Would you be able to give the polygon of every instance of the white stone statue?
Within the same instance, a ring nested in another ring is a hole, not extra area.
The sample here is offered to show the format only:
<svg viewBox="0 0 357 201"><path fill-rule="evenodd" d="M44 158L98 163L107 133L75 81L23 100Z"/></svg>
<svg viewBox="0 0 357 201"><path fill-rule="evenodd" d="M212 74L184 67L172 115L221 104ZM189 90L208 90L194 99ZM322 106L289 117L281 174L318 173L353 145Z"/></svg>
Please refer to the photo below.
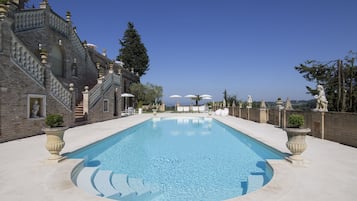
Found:
<svg viewBox="0 0 357 201"><path fill-rule="evenodd" d="M250 95L248 95L247 104L247 108L252 108L252 102L253 104L252 96Z"/></svg>
<svg viewBox="0 0 357 201"><path fill-rule="evenodd" d="M266 107L267 109L266 104L264 100L262 100L260 104L260 109L266 109Z"/></svg>
<svg viewBox="0 0 357 201"><path fill-rule="evenodd" d="M37 101L36 99L32 107L31 114L31 118L37 118L40 116L38 114L40 106L38 103L38 99Z"/></svg>
<svg viewBox="0 0 357 201"><path fill-rule="evenodd" d="M291 102L289 98L287 98L285 105L285 109L288 110L293 110L293 108Z"/></svg>
<svg viewBox="0 0 357 201"><path fill-rule="evenodd" d="M317 102L316 105L316 109L315 107L314 111L327 112L328 110L327 105L328 107L328 102L326 98L324 89L322 85L317 85L317 89L319 93L319 94L314 96L314 98L315 98Z"/></svg>

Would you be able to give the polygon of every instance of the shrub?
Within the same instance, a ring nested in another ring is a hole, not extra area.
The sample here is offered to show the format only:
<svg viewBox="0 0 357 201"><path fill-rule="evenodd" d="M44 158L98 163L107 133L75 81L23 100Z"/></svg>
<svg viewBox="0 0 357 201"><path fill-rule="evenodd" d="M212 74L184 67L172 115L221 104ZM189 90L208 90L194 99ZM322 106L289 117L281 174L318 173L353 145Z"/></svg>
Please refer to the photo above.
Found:
<svg viewBox="0 0 357 201"><path fill-rule="evenodd" d="M288 119L288 127L293 128L297 128L301 127L304 123L304 116L299 114L293 114L289 116Z"/></svg>
<svg viewBox="0 0 357 201"><path fill-rule="evenodd" d="M62 115L56 114L51 114L47 115L47 116L45 120L46 125L50 127L51 128L57 127L61 127L64 122L63 119Z"/></svg>

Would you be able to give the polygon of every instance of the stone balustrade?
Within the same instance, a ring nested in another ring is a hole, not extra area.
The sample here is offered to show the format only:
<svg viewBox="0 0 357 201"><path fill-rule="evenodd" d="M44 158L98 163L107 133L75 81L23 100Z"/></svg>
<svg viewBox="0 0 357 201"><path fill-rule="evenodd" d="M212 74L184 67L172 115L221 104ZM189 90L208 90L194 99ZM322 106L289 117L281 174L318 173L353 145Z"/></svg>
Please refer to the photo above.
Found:
<svg viewBox="0 0 357 201"><path fill-rule="evenodd" d="M113 74L113 83L119 85L120 85L120 76L115 74Z"/></svg>
<svg viewBox="0 0 357 201"><path fill-rule="evenodd" d="M103 91L105 92L107 90L114 84L120 85L120 76L117 75L112 73L108 73L104 78L101 78L103 82L96 85L89 91L89 108L93 107L98 100L99 100L101 96Z"/></svg>
<svg viewBox="0 0 357 201"><path fill-rule="evenodd" d="M66 22L67 21L53 12L49 12L49 26L58 32L68 37L69 35L69 28L70 30L69 24Z"/></svg>
<svg viewBox="0 0 357 201"><path fill-rule="evenodd" d="M28 30L30 29L42 27L45 25L45 10L39 9L35 9L37 10L28 10L21 12L15 13L14 16L15 21L14 22L14 26L15 32L20 31Z"/></svg>
<svg viewBox="0 0 357 201"><path fill-rule="evenodd" d="M71 42L76 51L76 53L78 53L80 57L84 58L86 53L85 48L83 46L81 41L78 36L74 30L71 30L70 39Z"/></svg>
<svg viewBox="0 0 357 201"><path fill-rule="evenodd" d="M44 67L41 63L39 59L30 51L27 49L17 37L13 35L12 37L11 44L11 57L18 66L28 74L35 80L37 81L39 85L44 86Z"/></svg>
<svg viewBox="0 0 357 201"><path fill-rule="evenodd" d="M51 73L50 74L50 90L52 95L68 109L70 110L71 106L71 100L72 96L71 92L64 87L63 86L59 80Z"/></svg>
<svg viewBox="0 0 357 201"><path fill-rule="evenodd" d="M98 100L99 100L101 93L101 84L98 84L94 86L89 92L89 108L93 107Z"/></svg>
<svg viewBox="0 0 357 201"><path fill-rule="evenodd" d="M113 74L108 74L105 78L105 79L102 85L103 87L103 91L106 91L111 85L113 80L112 75Z"/></svg>
<svg viewBox="0 0 357 201"><path fill-rule="evenodd" d="M48 23L48 26L60 33L68 37L70 28L68 22L67 24L66 20L54 13L54 12L42 9L35 9L31 10L27 10L22 12L15 13L14 16L15 21L14 22L14 28L15 32L19 31L23 31L31 29L43 27ZM47 22L46 17L48 17L48 21Z"/></svg>

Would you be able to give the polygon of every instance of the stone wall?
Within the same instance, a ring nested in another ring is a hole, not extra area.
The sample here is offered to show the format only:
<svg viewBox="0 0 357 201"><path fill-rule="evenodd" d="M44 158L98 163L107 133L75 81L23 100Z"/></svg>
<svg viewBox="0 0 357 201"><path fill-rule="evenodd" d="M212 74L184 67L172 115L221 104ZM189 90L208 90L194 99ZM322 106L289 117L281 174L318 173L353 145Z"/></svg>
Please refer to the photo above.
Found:
<svg viewBox="0 0 357 201"><path fill-rule="evenodd" d="M39 44L41 44L43 49L47 50L49 55L48 62L52 64L52 68L54 65L52 60L51 54L58 50L62 54L63 68L63 76L56 76L62 83L63 85L68 87L69 83L73 83L75 87L76 100L81 100L81 92L84 88L84 86L88 86L91 88L96 84L96 80L98 76L96 67L89 57L78 53L75 49L79 47L74 47L71 40L65 36L52 30L48 28L43 28L41 29L37 29L21 32L16 33L16 35L26 46L29 50L33 52L39 57ZM84 52L86 50L83 48Z"/></svg>
<svg viewBox="0 0 357 201"><path fill-rule="evenodd" d="M140 77L136 73L124 68L120 63L116 63L105 55L99 53L85 42L81 42L68 14L65 20L47 6L40 9L18 9L12 5L11 12L0 23L0 128L0 142L22 138L43 133L42 129L45 125L45 118L47 114L58 113L63 115L66 127L112 119L120 117L123 99L120 97L121 93L127 92L131 83L140 82ZM89 109L87 115L88 121L81 121L86 118L78 117L82 112L79 106L77 112L77 118L75 118L76 107L83 99L82 92L97 86L98 70L102 70L102 77L111 81L104 82L99 95ZM31 112L38 101L40 110L36 112ZM73 91L68 89L74 84Z"/></svg>
<svg viewBox="0 0 357 201"><path fill-rule="evenodd" d="M116 94L116 88L117 87L113 86L103 93L101 97L97 102L94 107L89 109L88 120L90 123L108 120L120 117L121 112L120 105L121 97L120 99L120 94ZM108 101L107 109L105 111L105 101ZM115 112L115 104L117 108L117 112ZM114 97L117 96L117 98Z"/></svg>
<svg viewBox="0 0 357 201"><path fill-rule="evenodd" d="M357 147L357 113L330 112L299 111L288 110L268 109L265 115L269 118L267 123L283 128L287 127L287 121L288 117L292 114L300 114L304 116L305 123L303 127L312 129L310 135L315 137L324 139L348 145L355 147ZM257 115L259 110L260 109L249 109L249 120L258 122L262 122L260 118L264 114ZM242 109L242 114L240 117L244 119L248 119L248 109ZM238 117L238 115L234 115Z"/></svg>
<svg viewBox="0 0 357 201"><path fill-rule="evenodd" d="M0 53L1 66L0 71L0 91L1 89L0 104L1 108L0 113L0 142L26 137L42 133L42 128L45 127L44 116L37 118L30 118L31 106L29 103L29 97L34 96L41 96L45 102L43 105L45 107L46 114L57 113L64 115L65 126L73 126L73 117L72 112L67 109L51 96L44 87L39 85L18 67L8 59L6 55Z"/></svg>

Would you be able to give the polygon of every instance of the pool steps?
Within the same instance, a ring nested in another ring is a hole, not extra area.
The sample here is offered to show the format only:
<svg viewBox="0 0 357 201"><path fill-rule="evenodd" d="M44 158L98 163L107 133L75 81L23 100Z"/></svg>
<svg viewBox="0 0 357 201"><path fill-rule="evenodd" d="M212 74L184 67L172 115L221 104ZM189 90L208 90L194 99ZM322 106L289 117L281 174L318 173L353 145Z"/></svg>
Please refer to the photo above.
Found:
<svg viewBox="0 0 357 201"><path fill-rule="evenodd" d="M113 173L112 171L98 171L94 178L93 183L96 184L103 184L101 185L96 185L96 189L103 194L104 197L107 197L112 196L119 193L118 192L113 186L112 186L110 182L106 182L109 181L110 181Z"/></svg>
<svg viewBox="0 0 357 201"><path fill-rule="evenodd" d="M94 186L92 181L98 170L98 168L94 167L85 167L87 168L83 168L79 173L77 177L77 186L78 186L83 189L85 189L88 193L99 196L103 196L102 195Z"/></svg>
<svg viewBox="0 0 357 201"><path fill-rule="evenodd" d="M264 176L263 174L251 175L248 176L247 185L247 193L249 193L257 190L263 186L264 184Z"/></svg>
<svg viewBox="0 0 357 201"><path fill-rule="evenodd" d="M132 178L125 174L115 174L111 171L105 170L99 170L98 167L84 167L79 173L76 179L76 183L78 187L82 189L91 194L98 196L105 197L122 201L137 200L146 200L155 197L160 194L160 186L153 184L146 184L142 179L138 178Z"/></svg>

